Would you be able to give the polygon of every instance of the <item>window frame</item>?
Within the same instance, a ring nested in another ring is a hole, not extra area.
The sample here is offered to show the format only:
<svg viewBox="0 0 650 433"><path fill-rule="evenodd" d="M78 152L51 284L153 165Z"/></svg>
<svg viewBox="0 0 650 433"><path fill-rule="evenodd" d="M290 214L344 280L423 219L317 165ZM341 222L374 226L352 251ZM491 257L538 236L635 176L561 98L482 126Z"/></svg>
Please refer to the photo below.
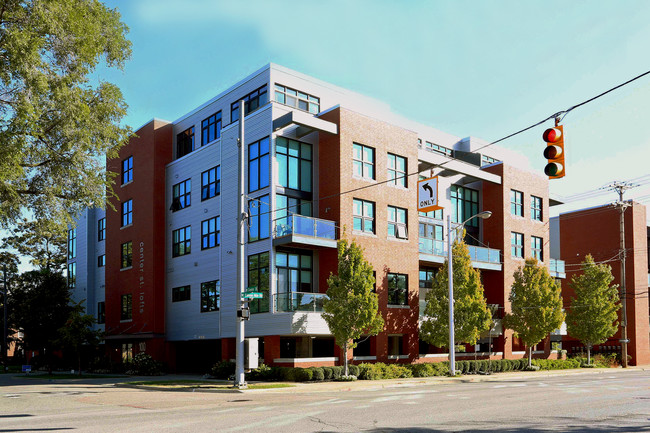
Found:
<svg viewBox="0 0 650 433"><path fill-rule="evenodd" d="M106 265L106 255L104 254L100 254L102 255L98 255L97 266L99 268L105 267Z"/></svg>
<svg viewBox="0 0 650 433"><path fill-rule="evenodd" d="M185 130L177 134L176 141L176 159L181 158L189 154L195 150L195 129L194 124Z"/></svg>
<svg viewBox="0 0 650 433"><path fill-rule="evenodd" d="M270 194L266 194L248 201L248 242L251 243L270 238Z"/></svg>
<svg viewBox="0 0 650 433"><path fill-rule="evenodd" d="M125 321L132 320L133 316L132 299L132 294L121 294L120 321Z"/></svg>
<svg viewBox="0 0 650 433"><path fill-rule="evenodd" d="M67 264L67 277L66 275L68 289L71 290L75 290L76 288L76 262L71 262Z"/></svg>
<svg viewBox="0 0 650 433"><path fill-rule="evenodd" d="M353 221L353 232L362 233L376 234L376 222L375 224L376 216L376 203L368 200L353 198L353 207L352 211ZM366 204L372 205L372 215L370 216L366 215ZM355 221L360 219L361 223L361 229L355 228ZM357 205L359 203L361 207L361 214L355 213L355 209ZM366 226L369 222L372 230L366 230Z"/></svg>
<svg viewBox="0 0 650 433"><path fill-rule="evenodd" d="M209 218L201 222L201 250L204 250L214 248L220 246L220 216L214 216L216 217ZM214 230L211 230L210 222L214 222Z"/></svg>
<svg viewBox="0 0 650 433"><path fill-rule="evenodd" d="M531 195L531 207L530 205L531 220L536 221L543 222L543 199L537 196Z"/></svg>
<svg viewBox="0 0 650 433"><path fill-rule="evenodd" d="M222 112L220 109L218 112L214 113L201 121L201 146L204 146L216 140L220 139L222 126Z"/></svg>
<svg viewBox="0 0 650 433"><path fill-rule="evenodd" d="M387 290L388 298L387 305L394 306L409 306L408 283L408 274L403 274L395 273L387 273ZM404 276L404 283L403 292L399 285L399 279ZM394 283L396 287L390 287ZM403 294L403 300L402 297L402 292Z"/></svg>
<svg viewBox="0 0 650 433"><path fill-rule="evenodd" d="M523 199L524 195L522 191L511 189L510 192L510 211L511 215L522 217L524 216L523 207Z"/></svg>
<svg viewBox="0 0 650 433"><path fill-rule="evenodd" d="M201 282L200 291L200 312L202 313L220 311L220 279L205 282Z"/></svg>
<svg viewBox="0 0 650 433"><path fill-rule="evenodd" d="M515 258L524 259L524 237L523 233L515 232L511 232L511 257Z"/></svg>
<svg viewBox="0 0 650 433"><path fill-rule="evenodd" d="M183 285L185 286L173 287L172 290L172 296L171 303L187 301L191 300L191 285ZM187 295L183 294L187 292Z"/></svg>
<svg viewBox="0 0 650 433"><path fill-rule="evenodd" d="M127 269L132 267L132 258L133 254L132 245L132 241L128 241L121 244L121 264L120 269Z"/></svg>
<svg viewBox="0 0 650 433"><path fill-rule="evenodd" d="M129 226L133 224L133 199L129 199L122 203L122 221L121 227L125 227Z"/></svg>
<svg viewBox="0 0 650 433"><path fill-rule="evenodd" d="M105 301L99 301L97 305L97 324L105 324Z"/></svg>
<svg viewBox="0 0 650 433"><path fill-rule="evenodd" d="M314 261L313 252L306 250L283 250L275 252L276 286L277 294L304 293L315 293L316 286L314 282ZM286 292L280 292L280 284L279 282L281 269L286 271ZM303 273L309 273L309 283L303 282ZM293 271L297 274L298 281L294 282L292 279ZM281 262L282 256L286 257L286 265ZM294 291L290 289L294 283L298 290ZM307 257L309 257L309 265L303 264ZM308 284L309 290L302 290L305 286L302 284ZM297 259L297 263L292 265L293 259Z"/></svg>
<svg viewBox="0 0 650 433"><path fill-rule="evenodd" d="M177 183L172 186L172 204L171 208L172 212L184 209L191 206L191 177L185 180Z"/></svg>
<svg viewBox="0 0 650 433"><path fill-rule="evenodd" d="M217 165L201 173L201 202L220 195L220 173L221 175L220 165ZM211 180L211 176L214 171L214 180Z"/></svg>
<svg viewBox="0 0 650 433"><path fill-rule="evenodd" d="M248 169L248 191L249 193L261 190L268 187L270 184L270 139L268 136L259 140L249 143L247 147ZM265 173L264 177L262 167L266 167ZM262 153L264 145L265 146L264 153Z"/></svg>
<svg viewBox="0 0 650 433"><path fill-rule="evenodd" d="M531 235L531 257L535 258L542 263L544 261L543 252L543 247L544 243L542 237Z"/></svg>
<svg viewBox="0 0 650 433"><path fill-rule="evenodd" d="M403 188L408 189L408 179L407 175L408 171L408 158L395 154L389 152L387 155L387 164L388 184ZM404 169L400 171L398 162L403 159L403 165ZM393 163L391 168L391 156Z"/></svg>
<svg viewBox="0 0 650 433"><path fill-rule="evenodd" d="M316 114L320 113L320 98L278 83L275 83L274 88L274 98L275 102L307 112L312 114ZM287 102L289 98L293 98L295 100L295 104L291 104ZM300 102L306 103L307 108L300 108ZM313 106L315 106L316 110L312 110Z"/></svg>
<svg viewBox="0 0 650 433"><path fill-rule="evenodd" d="M73 228L68 230L67 243L67 256L68 260L75 259L77 251L76 246L76 228Z"/></svg>
<svg viewBox="0 0 650 433"><path fill-rule="evenodd" d="M277 136L275 140L275 159L278 166L278 185L287 189L309 193L313 192L313 146L309 143L307 143L281 136ZM292 170L292 166L295 166L297 184L294 185L290 183L294 178L291 174ZM284 141L286 145L280 145Z"/></svg>
<svg viewBox="0 0 650 433"><path fill-rule="evenodd" d="M172 258L179 257L190 254L191 252L191 224L183 227L176 229L172 231ZM183 235L181 239L181 234Z"/></svg>
<svg viewBox="0 0 650 433"><path fill-rule="evenodd" d="M249 301L249 306L251 314L269 312L270 310L270 281L271 277L270 266L270 258L271 256L269 251L249 255L247 264L248 278L248 286L252 286L253 284L257 284L257 292L262 292L264 298L260 299L253 299ZM266 275L266 286L262 288L263 275Z"/></svg>
<svg viewBox="0 0 650 433"><path fill-rule="evenodd" d="M479 197L479 191L474 189L458 185L451 185L450 190L452 222L459 223L468 220L465 224L466 227L478 227L479 223L477 218L470 219L473 216L479 213L480 198ZM466 198L467 194L471 197Z"/></svg>
<svg viewBox="0 0 650 433"><path fill-rule="evenodd" d="M133 180L133 155L132 155L122 160L122 177L121 175L122 183L120 184L125 185L131 183Z"/></svg>
<svg viewBox="0 0 650 433"><path fill-rule="evenodd" d="M239 119L239 101L244 100L244 116L251 114L268 103L268 88L266 83L253 91L231 103L230 121L233 123ZM251 105L255 106L251 109Z"/></svg>
<svg viewBox="0 0 650 433"><path fill-rule="evenodd" d="M104 217L105 218L100 218L98 221L98 242L103 241L106 239L106 218Z"/></svg>
<svg viewBox="0 0 650 433"><path fill-rule="evenodd" d="M408 239L408 210L400 207L388 205L387 208L387 219L388 225L387 230L387 234L389 238L401 239ZM404 227L405 234L404 238L397 236L398 232L398 227ZM403 214L404 221L399 221L399 214ZM394 212L394 220L391 220L391 211Z"/></svg>
<svg viewBox="0 0 650 433"><path fill-rule="evenodd" d="M352 162L353 168L352 174L354 178L359 179L372 180L376 180L376 148L359 143L353 142ZM366 150L370 150L372 157L370 162L366 160ZM371 176L366 176L366 170L369 166L372 171ZM358 148L360 152L360 159L356 154ZM357 172L357 167L360 167L361 171L359 175Z"/></svg>

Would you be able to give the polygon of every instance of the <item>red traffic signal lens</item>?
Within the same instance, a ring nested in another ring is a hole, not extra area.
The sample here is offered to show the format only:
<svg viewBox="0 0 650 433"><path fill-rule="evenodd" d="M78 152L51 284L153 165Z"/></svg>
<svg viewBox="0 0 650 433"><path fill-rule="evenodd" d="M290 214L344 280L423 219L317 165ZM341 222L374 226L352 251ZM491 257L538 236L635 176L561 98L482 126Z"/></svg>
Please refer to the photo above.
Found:
<svg viewBox="0 0 650 433"><path fill-rule="evenodd" d="M543 154L546 159L554 159L559 157L562 156L563 151L562 147L554 145L549 145L544 149Z"/></svg>
<svg viewBox="0 0 650 433"><path fill-rule="evenodd" d="M562 136L562 131L558 128L548 128L543 134L543 140L546 142L554 143L560 140Z"/></svg>
<svg viewBox="0 0 650 433"><path fill-rule="evenodd" d="M562 164L555 162L553 163L547 164L544 169L544 173L548 176L557 176L562 174L564 168Z"/></svg>

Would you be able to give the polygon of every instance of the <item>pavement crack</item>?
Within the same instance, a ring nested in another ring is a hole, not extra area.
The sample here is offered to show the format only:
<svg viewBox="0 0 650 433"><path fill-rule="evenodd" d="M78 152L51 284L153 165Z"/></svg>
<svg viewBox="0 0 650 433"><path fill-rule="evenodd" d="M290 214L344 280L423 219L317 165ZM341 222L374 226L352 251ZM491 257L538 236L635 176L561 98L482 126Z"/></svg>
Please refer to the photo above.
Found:
<svg viewBox="0 0 650 433"><path fill-rule="evenodd" d="M353 426L353 424L349 423L342 422L336 423L332 423L326 422L319 418L314 416L309 416L308 419L313 422L329 427L336 428L337 430L345 426Z"/></svg>

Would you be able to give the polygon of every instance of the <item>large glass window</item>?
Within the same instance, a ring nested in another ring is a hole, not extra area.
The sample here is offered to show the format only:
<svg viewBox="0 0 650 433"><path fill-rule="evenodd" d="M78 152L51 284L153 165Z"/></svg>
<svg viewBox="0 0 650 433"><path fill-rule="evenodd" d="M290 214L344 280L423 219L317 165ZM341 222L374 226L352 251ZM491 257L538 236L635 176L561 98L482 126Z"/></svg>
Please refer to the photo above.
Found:
<svg viewBox="0 0 650 433"><path fill-rule="evenodd" d="M102 302L98 302L97 315L97 323L100 324L104 324L105 322L105 303L103 300Z"/></svg>
<svg viewBox="0 0 650 433"><path fill-rule="evenodd" d="M268 101L267 85L266 84L242 98L240 98L236 101L231 104L231 123L239 120L239 101L243 99L245 103L244 107L245 109L245 116L252 112L265 105Z"/></svg>
<svg viewBox="0 0 650 433"><path fill-rule="evenodd" d="M191 204L191 178L184 181L173 185L173 189L171 210L174 212L190 206Z"/></svg>
<svg viewBox="0 0 650 433"><path fill-rule="evenodd" d="M216 196L220 194L220 166L217 166L205 171L201 173L201 199L202 201Z"/></svg>
<svg viewBox="0 0 650 433"><path fill-rule="evenodd" d="M524 258L523 245L523 237L524 239L523 233L511 232L511 256L517 258Z"/></svg>
<svg viewBox="0 0 650 433"><path fill-rule="evenodd" d="M255 291L263 294L263 299L254 299L249 302L249 306L251 313L269 312L269 277L270 273L269 264L269 252L263 252L263 253L251 255L248 258L248 287L255 287Z"/></svg>
<svg viewBox="0 0 650 433"><path fill-rule="evenodd" d="M278 166L278 179L280 186L297 190L308 192L312 192L312 148L311 144L300 142L282 137L276 137L276 159Z"/></svg>
<svg viewBox="0 0 650 433"><path fill-rule="evenodd" d="M189 285L185 286L172 288L172 302L178 302L190 300L191 291Z"/></svg>
<svg viewBox="0 0 650 433"><path fill-rule="evenodd" d="M126 294L121 296L121 307L120 320L132 320L132 294Z"/></svg>
<svg viewBox="0 0 650 433"><path fill-rule="evenodd" d="M291 216L295 214L299 215L308 216L312 215L311 208L311 201L308 201L283 195L277 194L275 204L275 228L277 236L282 236L289 233L292 233L293 227L293 222Z"/></svg>
<svg viewBox="0 0 650 433"><path fill-rule="evenodd" d="M266 137L258 141L249 144L248 149L248 191L252 192L269 186L269 138Z"/></svg>
<svg viewBox="0 0 650 433"><path fill-rule="evenodd" d="M511 214L517 216L523 216L523 192L515 190L510 190L510 202Z"/></svg>
<svg viewBox="0 0 650 433"><path fill-rule="evenodd" d="M221 129L222 125L222 117L221 110L205 119L201 123L201 133L202 139L201 146L205 145L219 138L220 138Z"/></svg>
<svg viewBox="0 0 650 433"><path fill-rule="evenodd" d="M374 148L360 144L354 142L353 147L353 176L368 179L375 179L375 152Z"/></svg>
<svg viewBox="0 0 650 433"><path fill-rule="evenodd" d="M67 268L67 277L68 287L70 290L74 290L76 286L76 262L71 262L73 263L68 263Z"/></svg>
<svg viewBox="0 0 650 433"><path fill-rule="evenodd" d="M106 263L106 258L105 254L103 254L98 256L97 265L99 267L105 267Z"/></svg>
<svg viewBox="0 0 650 433"><path fill-rule="evenodd" d="M194 138L194 126L193 126L178 134L177 135L177 148L176 157L179 158L188 154L193 151L195 147Z"/></svg>
<svg viewBox="0 0 650 433"><path fill-rule="evenodd" d="M425 223L419 223L419 250L424 253L439 255L444 255L445 250L444 247L444 229L442 225Z"/></svg>
<svg viewBox="0 0 650 433"><path fill-rule="evenodd" d="M353 199L353 230L369 233L375 233L375 202L366 201L361 199Z"/></svg>
<svg viewBox="0 0 650 433"><path fill-rule="evenodd" d="M531 196L531 219L537 221L543 221L542 212L543 207L542 202L542 198L540 197L535 196Z"/></svg>
<svg viewBox="0 0 650 433"><path fill-rule="evenodd" d="M201 283L201 296L200 311L205 312L218 311L220 307L220 283L218 279L213 281L205 282Z"/></svg>
<svg viewBox="0 0 650 433"><path fill-rule="evenodd" d="M202 221L201 226L201 249L207 249L215 247L220 245L220 215L212 218Z"/></svg>
<svg viewBox="0 0 650 433"><path fill-rule="evenodd" d="M121 267L122 269L131 267L132 265L132 241L128 241L128 242L122 244L121 247Z"/></svg>
<svg viewBox="0 0 650 433"><path fill-rule="evenodd" d="M132 181L133 181L133 156L129 156L129 157L123 160L122 163L122 185L126 184Z"/></svg>
<svg viewBox="0 0 650 433"><path fill-rule="evenodd" d="M122 203L122 227L128 226L128 225L132 224L133 214L133 204L132 199L130 199Z"/></svg>
<svg viewBox="0 0 650 433"><path fill-rule="evenodd" d="M296 292L313 292L312 271L312 257L311 253L301 252L276 252L275 258L277 274L277 290L279 294L284 294Z"/></svg>
<svg viewBox="0 0 650 433"><path fill-rule="evenodd" d="M69 260L72 259L76 258L76 229L74 228L69 230L68 229L67 246L67 256Z"/></svg>
<svg viewBox="0 0 650 433"><path fill-rule="evenodd" d="M315 114L319 113L320 109L320 102L319 98L291 88L277 84L275 86L275 101L287 105Z"/></svg>
<svg viewBox="0 0 650 433"><path fill-rule="evenodd" d="M387 274L388 290L388 305L408 305L408 276L404 274L389 273Z"/></svg>
<svg viewBox="0 0 650 433"><path fill-rule="evenodd" d="M172 257L176 257L188 254L191 252L191 226L187 226L176 230L173 230L172 235Z"/></svg>
<svg viewBox="0 0 650 433"><path fill-rule="evenodd" d="M399 207L388 206L388 236L403 239L408 239L407 224L407 210Z"/></svg>
<svg viewBox="0 0 650 433"><path fill-rule="evenodd" d="M258 198L249 200L248 206L249 210L249 214L248 218L249 222L249 242L253 242L259 240L268 238L270 231L270 223L269 225L270 218L269 195L265 195Z"/></svg>
<svg viewBox="0 0 650 433"><path fill-rule="evenodd" d="M433 268L419 268L419 289L428 289L432 288L433 280L438 271L437 269Z"/></svg>
<svg viewBox="0 0 650 433"><path fill-rule="evenodd" d="M407 188L407 165L406 158L396 155L388 153L387 167L389 184L391 184L402 187Z"/></svg>
<svg viewBox="0 0 650 433"><path fill-rule="evenodd" d="M106 236L106 218L102 218L98 220L98 241L102 241L105 240Z"/></svg>
<svg viewBox="0 0 650 433"><path fill-rule="evenodd" d="M479 195L477 190L475 190L456 185L452 185L450 190L451 192L452 216L453 222L462 223L478 213L479 203ZM465 226L478 227L478 219L475 218L468 221Z"/></svg>
<svg viewBox="0 0 650 433"><path fill-rule="evenodd" d="M451 157L452 155L452 149L427 141L424 143L426 144L426 148L431 151L445 156Z"/></svg>
<svg viewBox="0 0 650 433"><path fill-rule="evenodd" d="M535 258L539 261L543 261L543 239L540 237L535 236L531 236L531 256Z"/></svg>

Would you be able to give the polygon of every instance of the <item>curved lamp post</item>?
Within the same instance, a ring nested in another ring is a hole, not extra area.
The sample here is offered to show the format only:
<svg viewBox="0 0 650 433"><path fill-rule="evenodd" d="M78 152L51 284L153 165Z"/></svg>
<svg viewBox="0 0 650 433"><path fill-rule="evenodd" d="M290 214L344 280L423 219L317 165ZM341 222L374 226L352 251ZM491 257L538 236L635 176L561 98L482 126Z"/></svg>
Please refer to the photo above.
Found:
<svg viewBox="0 0 650 433"><path fill-rule="evenodd" d="M455 376L455 347L454 324L454 312L453 289L453 264L452 243L451 239L453 230L462 229L467 222L475 218L487 219L492 215L492 211L483 211L467 219L452 229L451 216L447 216L448 231L447 235L448 247L448 263L449 315L449 335L450 373L452 377Z"/></svg>

